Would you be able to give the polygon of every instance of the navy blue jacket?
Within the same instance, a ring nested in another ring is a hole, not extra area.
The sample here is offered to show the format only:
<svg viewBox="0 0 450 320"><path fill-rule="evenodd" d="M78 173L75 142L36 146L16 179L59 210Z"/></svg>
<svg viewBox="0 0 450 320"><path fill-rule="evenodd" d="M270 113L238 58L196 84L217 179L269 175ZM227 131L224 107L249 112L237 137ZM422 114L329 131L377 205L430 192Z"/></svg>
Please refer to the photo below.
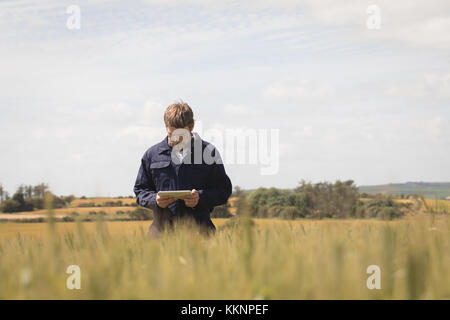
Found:
<svg viewBox="0 0 450 320"><path fill-rule="evenodd" d="M209 154L214 158L216 149L209 143L201 139L194 143L194 138L191 138L191 152L186 156L191 159L190 163L175 163L171 157L172 147L168 143L168 136L163 141L149 148L143 155L134 188L138 205L153 209L154 219L151 227L160 233L168 224L172 224L174 218L188 216L194 219L198 224L214 231L215 227L211 220L210 214L215 206L225 204L232 193L232 185L222 163L211 162L203 157L198 161L199 148L201 140L202 155L206 147L212 150ZM191 190L196 189L199 193L199 202L194 208L186 207L182 199L177 200L164 209L159 207L156 203L156 196L158 191L184 190ZM194 158L197 153L197 162Z"/></svg>

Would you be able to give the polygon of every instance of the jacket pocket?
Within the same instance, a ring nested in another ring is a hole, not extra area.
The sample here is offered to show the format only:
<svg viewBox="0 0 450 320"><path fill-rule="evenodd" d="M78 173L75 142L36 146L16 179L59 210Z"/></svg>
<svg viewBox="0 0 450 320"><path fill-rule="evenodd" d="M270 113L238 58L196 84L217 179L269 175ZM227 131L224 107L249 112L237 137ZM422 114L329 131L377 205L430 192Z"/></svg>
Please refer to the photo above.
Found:
<svg viewBox="0 0 450 320"><path fill-rule="evenodd" d="M154 184L157 191L166 190L171 190L171 186L174 181L173 171L171 165L170 167L171 161L160 161L158 162L154 162L150 164L150 169L153 179Z"/></svg>
<svg viewBox="0 0 450 320"><path fill-rule="evenodd" d="M150 169L160 169L168 167L170 165L170 161L161 161L157 162L152 162L150 165Z"/></svg>

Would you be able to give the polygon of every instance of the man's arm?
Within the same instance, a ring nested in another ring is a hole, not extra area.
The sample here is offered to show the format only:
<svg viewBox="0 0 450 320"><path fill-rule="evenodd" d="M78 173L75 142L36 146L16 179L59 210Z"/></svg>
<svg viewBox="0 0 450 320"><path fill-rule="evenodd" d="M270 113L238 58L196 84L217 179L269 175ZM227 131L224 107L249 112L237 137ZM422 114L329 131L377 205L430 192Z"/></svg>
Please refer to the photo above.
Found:
<svg viewBox="0 0 450 320"><path fill-rule="evenodd" d="M199 200L196 208L211 209L215 206L221 205L226 203L232 192L232 185L230 180L225 171L223 164L214 163L213 166L209 182L208 188L198 190L199 196Z"/></svg>
<svg viewBox="0 0 450 320"><path fill-rule="evenodd" d="M134 187L134 192L136 196L136 200L138 205L152 209L156 207L156 198L157 194L155 186L150 172L147 171L145 161L145 154L141 160L141 164L138 173Z"/></svg>

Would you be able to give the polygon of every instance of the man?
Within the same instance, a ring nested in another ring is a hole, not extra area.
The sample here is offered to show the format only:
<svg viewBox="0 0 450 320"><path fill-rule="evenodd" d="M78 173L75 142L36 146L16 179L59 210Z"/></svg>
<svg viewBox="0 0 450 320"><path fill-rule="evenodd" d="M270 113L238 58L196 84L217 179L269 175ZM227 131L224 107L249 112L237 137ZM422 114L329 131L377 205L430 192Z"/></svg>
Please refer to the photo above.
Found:
<svg viewBox="0 0 450 320"><path fill-rule="evenodd" d="M134 188L138 204L153 210L154 219L148 231L149 238L157 237L166 229L172 227L175 221L186 220L194 221L202 231L215 232L215 227L210 218L210 214L215 206L225 204L232 192L232 184L226 173L219 155L214 146L203 140L197 134L192 132L194 125L193 113L188 104L181 101L170 105L165 111L164 120L167 132L167 136L159 143L149 148L143 155ZM174 190L191 190L191 194L180 199L161 195L158 191L171 191Z"/></svg>

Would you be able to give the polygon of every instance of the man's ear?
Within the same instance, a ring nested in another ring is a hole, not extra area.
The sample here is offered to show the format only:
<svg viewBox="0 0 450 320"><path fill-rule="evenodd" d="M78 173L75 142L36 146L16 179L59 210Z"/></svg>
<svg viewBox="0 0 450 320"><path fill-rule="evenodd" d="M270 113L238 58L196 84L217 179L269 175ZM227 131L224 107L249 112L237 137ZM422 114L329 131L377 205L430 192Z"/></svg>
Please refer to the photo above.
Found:
<svg viewBox="0 0 450 320"><path fill-rule="evenodd" d="M195 124L195 122L191 125L190 129L191 133L193 131Z"/></svg>

